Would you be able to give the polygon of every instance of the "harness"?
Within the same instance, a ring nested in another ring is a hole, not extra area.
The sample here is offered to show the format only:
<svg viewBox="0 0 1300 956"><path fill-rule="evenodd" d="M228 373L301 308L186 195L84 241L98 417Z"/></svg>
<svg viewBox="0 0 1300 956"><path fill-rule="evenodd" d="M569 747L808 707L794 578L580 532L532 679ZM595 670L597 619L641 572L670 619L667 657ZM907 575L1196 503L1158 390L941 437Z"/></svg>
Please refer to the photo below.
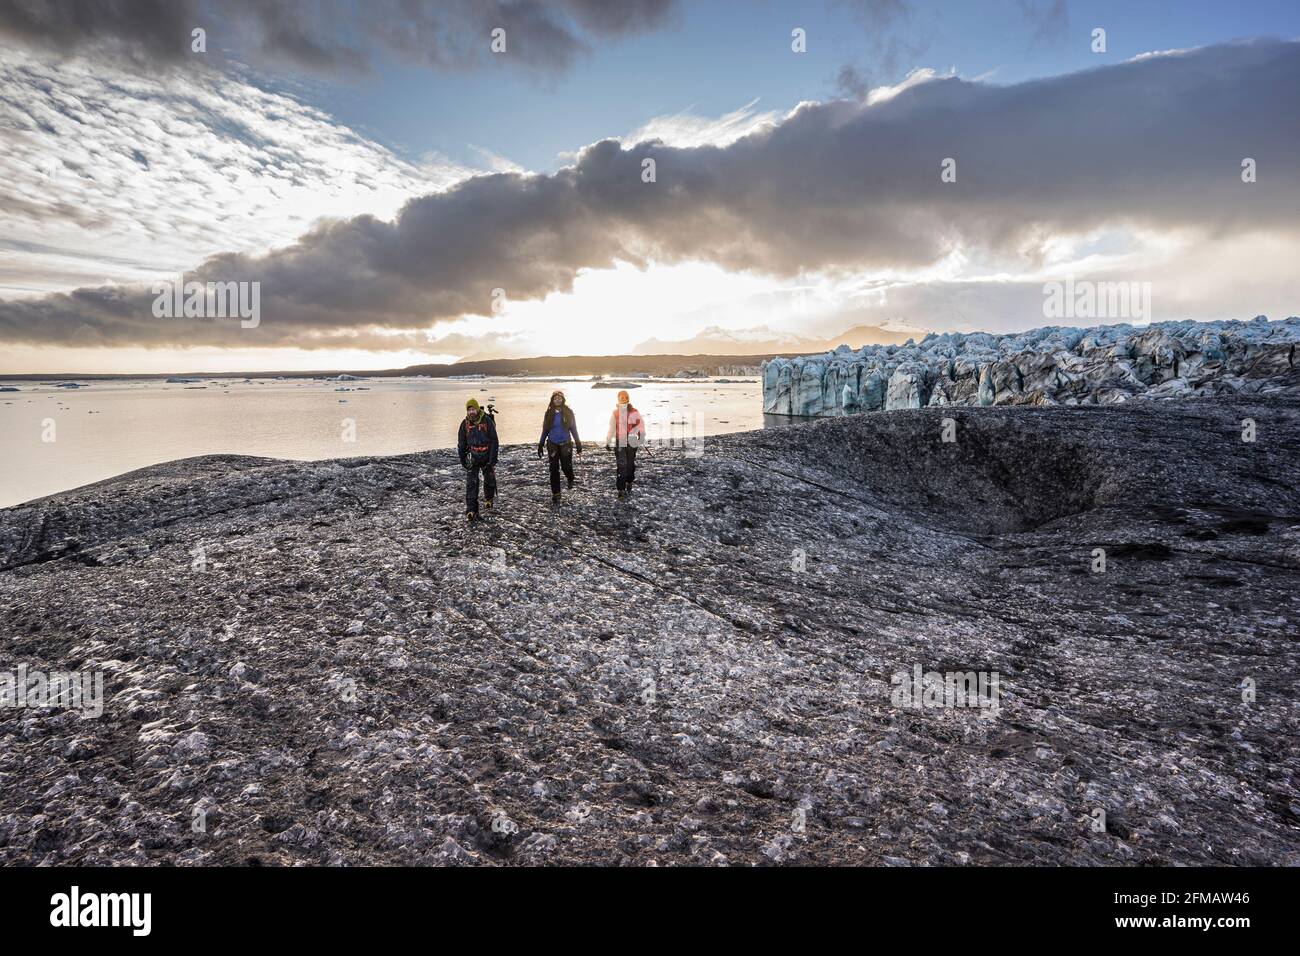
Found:
<svg viewBox="0 0 1300 956"><path fill-rule="evenodd" d="M472 425L466 420L464 424L467 444L470 451L476 453L485 453L491 450L488 425L481 414L479 420Z"/></svg>

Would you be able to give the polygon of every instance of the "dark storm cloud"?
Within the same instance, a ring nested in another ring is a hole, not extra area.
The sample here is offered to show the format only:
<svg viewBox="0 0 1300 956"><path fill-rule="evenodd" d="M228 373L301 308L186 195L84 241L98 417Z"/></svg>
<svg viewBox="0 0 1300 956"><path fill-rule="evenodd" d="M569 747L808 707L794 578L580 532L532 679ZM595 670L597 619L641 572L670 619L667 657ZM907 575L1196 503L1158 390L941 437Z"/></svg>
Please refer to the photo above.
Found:
<svg viewBox="0 0 1300 956"><path fill-rule="evenodd" d="M1043 242L1056 234L1083 234L1101 226L1191 230L1215 239L1258 230L1295 236L1300 220L1300 126L1300 44L1274 41L1218 46L1005 87L948 78L922 83L872 107L843 101L805 106L782 122L722 147L674 148L654 141L625 148L611 140L583 149L575 165L549 175L503 174L479 177L407 204L392 223L364 217L320 226L291 246L261 258L222 255L198 270L209 280L260 280L262 320L258 330L240 330L235 322L153 319L148 294L92 291L0 304L0 340L78 345L170 344L301 345L304 338L374 325L407 330L466 313L490 314L492 289L503 288L511 299L533 299L570 288L578 270L628 262L708 260L726 267L790 276L804 270L864 270L931 265L955 249L990 250L1032 263ZM1241 182L1242 158L1258 160L1259 182ZM950 157L957 161L957 182L941 183L941 162ZM642 160L657 163L657 183L642 182Z"/></svg>
<svg viewBox="0 0 1300 956"><path fill-rule="evenodd" d="M274 0L0 0L0 37L63 52L88 52L123 59L141 67L166 66L189 56L192 30L200 26L207 31L209 52L221 50L269 68L292 67L328 72L366 70L375 54L391 53L417 64L439 68L468 68L489 62L489 33L499 26L507 31L507 52L501 63L546 71L563 71L596 41L660 28L672 20L677 0Z"/></svg>
<svg viewBox="0 0 1300 956"><path fill-rule="evenodd" d="M178 59L189 47L190 31L196 24L194 0L0 0L0 38L69 53L86 49L110 49L138 61L150 55L168 60Z"/></svg>
<svg viewBox="0 0 1300 956"><path fill-rule="evenodd" d="M606 36L616 36L635 33L660 28L672 19L677 7L676 0L635 0L621 3L604 0L567 0L565 5L577 21L585 28L595 34Z"/></svg>

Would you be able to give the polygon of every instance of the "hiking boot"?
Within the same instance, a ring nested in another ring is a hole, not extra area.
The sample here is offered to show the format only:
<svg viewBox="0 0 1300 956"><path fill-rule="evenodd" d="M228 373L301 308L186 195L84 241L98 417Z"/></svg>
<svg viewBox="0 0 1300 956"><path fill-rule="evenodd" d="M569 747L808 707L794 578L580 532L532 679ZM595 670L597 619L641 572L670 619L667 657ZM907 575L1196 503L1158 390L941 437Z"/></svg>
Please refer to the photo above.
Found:
<svg viewBox="0 0 1300 956"><path fill-rule="evenodd" d="M567 485L568 489L572 490L574 486L575 482L575 478L569 478L567 481Z"/></svg>
<svg viewBox="0 0 1300 956"><path fill-rule="evenodd" d="M466 518L467 522L472 523L481 520L477 512L472 512L467 512Z"/></svg>
<svg viewBox="0 0 1300 956"><path fill-rule="evenodd" d="M494 500L488 497L485 501L485 507L488 509L492 509Z"/></svg>
<svg viewBox="0 0 1300 956"><path fill-rule="evenodd" d="M617 500L624 500L626 497L626 492L620 489L617 493Z"/></svg>
<svg viewBox="0 0 1300 956"><path fill-rule="evenodd" d="M557 505L561 503L562 496L560 492L553 492L552 499L552 503Z"/></svg>

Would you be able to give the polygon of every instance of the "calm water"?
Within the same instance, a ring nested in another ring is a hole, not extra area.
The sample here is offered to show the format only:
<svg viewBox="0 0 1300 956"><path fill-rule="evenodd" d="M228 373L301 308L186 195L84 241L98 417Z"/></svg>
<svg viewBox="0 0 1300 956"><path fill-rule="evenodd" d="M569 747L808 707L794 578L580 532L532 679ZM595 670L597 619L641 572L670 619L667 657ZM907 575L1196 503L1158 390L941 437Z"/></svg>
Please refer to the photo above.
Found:
<svg viewBox="0 0 1300 956"><path fill-rule="evenodd" d="M0 508L161 462L207 454L236 454L302 460L406 453L456 445L456 432L468 396L496 403L499 435L503 443L537 442L547 398L555 387L564 389L585 442L602 442L617 390L591 388L590 381L495 379L468 381L400 378L341 383L303 380L206 380L191 386L140 380L92 382L77 390L23 382L0 382L21 390L0 393ZM633 404L646 416L651 439L668 437L672 420L688 422L675 433L702 436L764 427L760 382L724 383L705 380L644 385L631 391ZM345 441L348 420L355 423L355 441Z"/></svg>

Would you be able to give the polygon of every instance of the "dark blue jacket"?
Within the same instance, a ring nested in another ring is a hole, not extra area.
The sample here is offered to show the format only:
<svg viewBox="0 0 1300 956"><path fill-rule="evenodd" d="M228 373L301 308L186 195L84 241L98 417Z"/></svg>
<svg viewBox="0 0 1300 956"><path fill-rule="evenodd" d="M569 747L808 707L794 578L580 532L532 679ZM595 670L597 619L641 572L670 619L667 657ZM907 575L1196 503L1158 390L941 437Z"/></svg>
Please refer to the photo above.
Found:
<svg viewBox="0 0 1300 956"><path fill-rule="evenodd" d="M498 454L498 440L494 420L485 410L480 410L478 418L472 426L467 419L462 419L458 432L458 453L462 467L466 466L469 455L473 455L476 463L491 466L496 465Z"/></svg>
<svg viewBox="0 0 1300 956"><path fill-rule="evenodd" d="M549 437L553 444L562 444L571 438L580 452L581 442L576 426L576 419L570 407L565 404L561 406L561 412L557 422L556 410L553 405L548 405L544 418L539 445L543 445Z"/></svg>

